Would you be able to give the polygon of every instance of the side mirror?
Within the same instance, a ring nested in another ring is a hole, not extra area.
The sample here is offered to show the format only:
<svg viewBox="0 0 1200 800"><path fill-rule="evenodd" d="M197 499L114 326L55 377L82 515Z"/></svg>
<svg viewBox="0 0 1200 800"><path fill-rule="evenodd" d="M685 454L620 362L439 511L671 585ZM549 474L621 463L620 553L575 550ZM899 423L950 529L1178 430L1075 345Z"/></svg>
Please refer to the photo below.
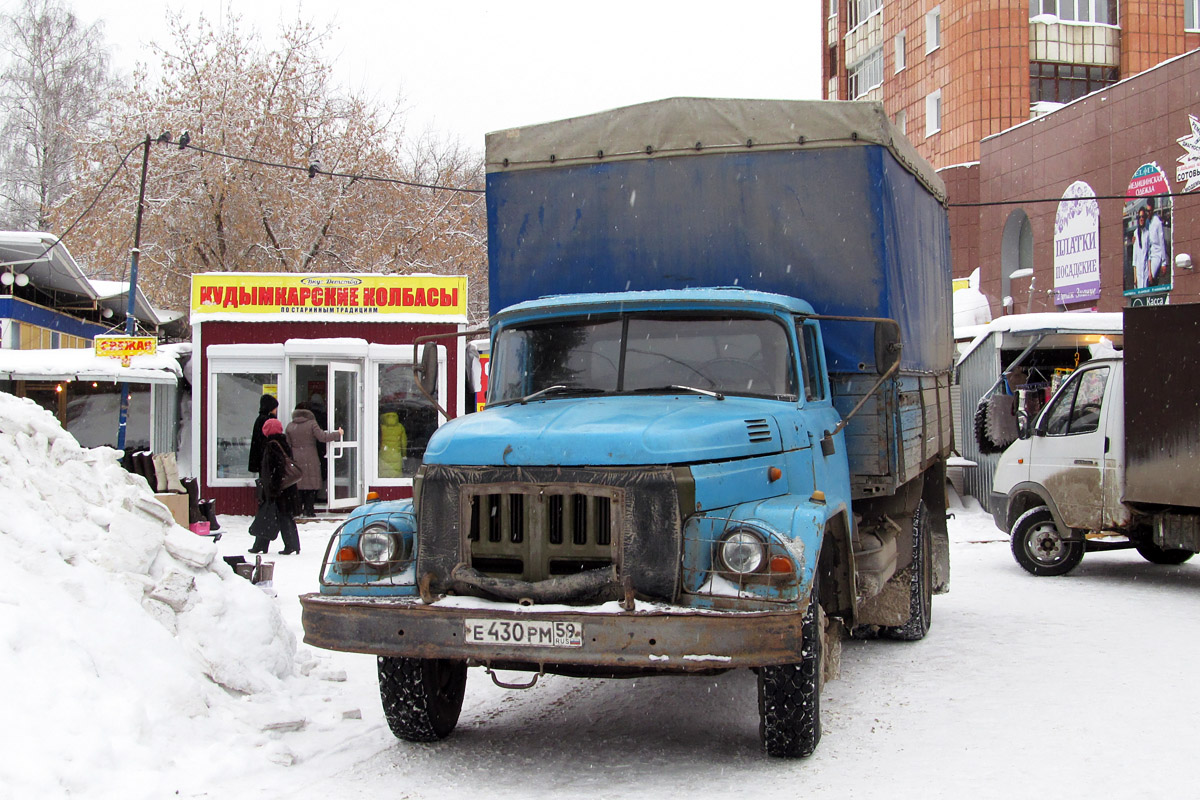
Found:
<svg viewBox="0 0 1200 800"><path fill-rule="evenodd" d="M424 393L431 396L435 394L437 389L438 357L436 345L427 344L422 347L419 363L414 366L414 371L420 386Z"/></svg>
<svg viewBox="0 0 1200 800"><path fill-rule="evenodd" d="M900 331L899 326L894 320L883 320L875 323L875 360L876 372L881 375L885 374L895 367L901 358L902 344L900 340Z"/></svg>
<svg viewBox="0 0 1200 800"><path fill-rule="evenodd" d="M1018 432L1018 438L1022 440L1030 438L1033 432L1032 430L1031 421L1027 412L1021 410L1017 412L1016 421Z"/></svg>

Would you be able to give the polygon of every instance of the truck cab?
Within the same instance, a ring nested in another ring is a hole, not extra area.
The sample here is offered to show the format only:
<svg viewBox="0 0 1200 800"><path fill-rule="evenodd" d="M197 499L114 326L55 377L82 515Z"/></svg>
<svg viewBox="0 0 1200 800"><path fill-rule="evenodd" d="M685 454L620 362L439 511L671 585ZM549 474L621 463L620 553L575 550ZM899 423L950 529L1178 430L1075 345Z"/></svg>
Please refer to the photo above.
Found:
<svg viewBox="0 0 1200 800"><path fill-rule="evenodd" d="M1073 373L1033 422L1022 421L1023 435L1003 453L996 467L991 505L997 526L1013 535L1014 550L1020 563L1035 566L1037 575L1070 569L1082 558L1085 532L1124 530L1132 519L1128 508L1122 501L1124 489L1123 361L1118 358L1093 360Z"/></svg>
<svg viewBox="0 0 1200 800"><path fill-rule="evenodd" d="M1013 556L1023 568L1035 575L1063 575L1078 565L1087 551L1133 549L1154 564L1178 565L1200 550L1200 495L1194 487L1195 465L1200 464L1200 419L1193 412L1200 400L1200 384L1193 377L1200 349L1194 332L1200 328L1200 306L1184 305L1160 308L1127 309L1124 313L1125 349L1121 354L1093 360L1073 372L1032 423L1021 421L1021 437L1003 453L996 468L991 505L997 526L1011 534ZM1163 341L1175 341L1172 367L1165 368L1160 356Z"/></svg>

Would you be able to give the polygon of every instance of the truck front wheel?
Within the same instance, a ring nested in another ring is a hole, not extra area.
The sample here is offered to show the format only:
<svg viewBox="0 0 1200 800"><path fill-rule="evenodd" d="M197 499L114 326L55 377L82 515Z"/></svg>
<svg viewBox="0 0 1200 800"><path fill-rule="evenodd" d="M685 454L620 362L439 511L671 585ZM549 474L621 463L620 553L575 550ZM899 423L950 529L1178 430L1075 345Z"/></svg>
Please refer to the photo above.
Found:
<svg viewBox="0 0 1200 800"><path fill-rule="evenodd" d="M430 742L442 739L449 735L457 725L464 697L467 667L464 661L379 656L378 661L378 674L382 706L390 729L397 738L414 742Z"/></svg>
<svg viewBox="0 0 1200 800"><path fill-rule="evenodd" d="M1191 551L1179 549L1164 549L1149 541L1136 544L1137 552L1146 560L1152 563L1162 565L1179 565L1189 560L1194 555Z"/></svg>
<svg viewBox="0 0 1200 800"><path fill-rule="evenodd" d="M1038 506L1028 510L1019 516L1012 527L1011 549L1018 564L1033 575L1042 576L1057 576L1066 574L1076 567L1084 556L1083 542L1065 539L1058 529L1049 508L1045 506Z"/></svg>
<svg viewBox="0 0 1200 800"><path fill-rule="evenodd" d="M821 738L820 693L822 663L822 624L816 578L814 577L809 604L802 622L802 654L799 663L761 667L758 671L758 703L760 718L760 739L767 754L774 757L806 757L812 754Z"/></svg>

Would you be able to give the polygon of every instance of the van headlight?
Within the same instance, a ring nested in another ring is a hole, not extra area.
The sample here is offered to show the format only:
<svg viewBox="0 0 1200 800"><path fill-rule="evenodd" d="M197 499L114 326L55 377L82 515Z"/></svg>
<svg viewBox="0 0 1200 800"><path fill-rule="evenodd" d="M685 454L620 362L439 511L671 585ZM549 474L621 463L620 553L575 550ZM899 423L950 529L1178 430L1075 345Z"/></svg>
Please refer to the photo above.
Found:
<svg viewBox="0 0 1200 800"><path fill-rule="evenodd" d="M748 528L737 528L722 536L717 543L717 557L722 571L740 575L746 575L762 571L767 561L766 542L759 534Z"/></svg>

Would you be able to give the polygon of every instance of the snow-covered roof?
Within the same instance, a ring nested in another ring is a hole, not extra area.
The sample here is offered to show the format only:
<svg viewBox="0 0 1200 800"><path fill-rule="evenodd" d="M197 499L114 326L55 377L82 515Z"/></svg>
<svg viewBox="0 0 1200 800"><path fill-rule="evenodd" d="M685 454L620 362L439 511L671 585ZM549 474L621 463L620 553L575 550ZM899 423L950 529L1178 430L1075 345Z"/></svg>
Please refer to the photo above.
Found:
<svg viewBox="0 0 1200 800"><path fill-rule="evenodd" d="M1123 332L1123 314L1119 312L1045 312L1043 313L1017 314L1002 316L983 326L971 326L976 332L971 344L960 355L959 364L963 361L989 336L996 333L1008 333L1020 335L1031 335L1040 333L1057 334L1097 334L1112 333L1119 334ZM961 341L960 329L956 329L955 338Z"/></svg>
<svg viewBox="0 0 1200 800"><path fill-rule="evenodd" d="M26 274L33 285L46 290L81 296L88 301L93 301L123 317L127 308L127 283L108 281L92 281L87 278L64 244L53 234L46 232L12 231L0 231L0 264L19 274ZM156 325L160 322L140 288L136 293L135 316L142 321Z"/></svg>
<svg viewBox="0 0 1200 800"><path fill-rule="evenodd" d="M132 357L129 367L122 367L120 359L96 356L92 349L17 350L0 349L0 380L82 380L174 385L182 375L178 356L186 350L176 346L164 346L154 355ZM191 352L189 343L186 351Z"/></svg>
<svg viewBox="0 0 1200 800"><path fill-rule="evenodd" d="M114 313L124 316L128 309L128 282L92 279L85 279L95 293L98 303L102 307L111 309ZM165 321L160 312L153 308L139 287L135 294L135 318L157 325Z"/></svg>

